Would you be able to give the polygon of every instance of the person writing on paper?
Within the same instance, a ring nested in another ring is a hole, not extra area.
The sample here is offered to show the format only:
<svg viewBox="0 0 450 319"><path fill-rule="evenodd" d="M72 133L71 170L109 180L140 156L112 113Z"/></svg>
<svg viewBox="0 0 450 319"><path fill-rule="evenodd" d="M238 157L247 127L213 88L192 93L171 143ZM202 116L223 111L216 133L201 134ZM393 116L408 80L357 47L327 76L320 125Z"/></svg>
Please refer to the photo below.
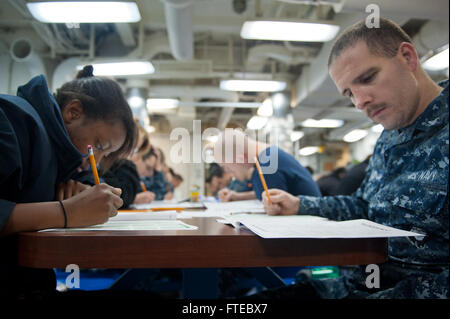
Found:
<svg viewBox="0 0 450 319"><path fill-rule="evenodd" d="M448 201L449 169L449 107L448 80L436 85L420 65L418 55L408 35L395 23L386 19L380 19L380 28L367 28L363 20L349 28L336 41L329 56L329 72L339 91L345 96L350 98L356 107L367 115L371 120L384 126L384 130L377 142L360 188L350 196L333 196L320 198L307 196L293 196L281 189L270 189L269 193L273 204L269 205L266 196L262 195L267 214L282 215L302 214L323 216L333 220L366 219L400 229L422 233L426 237L412 238L389 238L389 261L381 267L381 287L377 290L356 290L355 285L363 286L366 275L361 267L348 277L351 282L346 281L340 297L353 296L380 298L448 298L449 278L449 224Z"/></svg>
<svg viewBox="0 0 450 319"><path fill-rule="evenodd" d="M164 176L164 173L156 170L158 163L158 157L157 153L156 148L152 146L149 151L139 158L134 160L137 169L141 179L147 191L153 193L155 200L163 200L165 195L167 192L167 183ZM145 192L137 195L134 203L145 203L145 201L139 202L141 194L145 194Z"/></svg>
<svg viewBox="0 0 450 319"><path fill-rule="evenodd" d="M211 193L214 197L218 197L221 202L224 202L236 200L252 199L256 198L256 197L250 185L249 186L250 182L246 179L251 176L251 170L245 174L246 176L240 178L245 178L245 180L242 180L233 176L226 172L224 170L220 165L214 163L214 165L211 165L208 178L206 179L206 183L207 187Z"/></svg>
<svg viewBox="0 0 450 319"><path fill-rule="evenodd" d="M9 296L16 296L18 288L29 291L47 288L54 291L56 282L52 271L39 270L33 272L17 267L15 257L7 255L7 246L11 244L9 235L24 231L33 231L50 228L71 227L81 227L103 223L110 217L117 214L117 208L122 205L121 190L105 184L79 187L78 183L70 180L76 172L89 168L87 145L93 146L96 159L106 168L119 157L127 155L134 148L135 130L131 111L118 84L110 79L92 76L92 66L88 66L80 71L76 79L63 85L54 96L50 93L44 75L36 76L26 84L18 88L17 96L0 95L0 235L0 245L3 252L0 268L0 294L7 292Z"/></svg>
<svg viewBox="0 0 450 319"><path fill-rule="evenodd" d="M269 188L275 188L283 190L293 195L300 195L321 196L320 190L312 178L311 174L292 156L277 147L253 139L249 137L243 132L237 129L225 129L219 136L218 140L214 146L214 155L216 162L233 175L238 178L244 178L251 171L250 180L253 188L254 196L261 201L261 194L264 189L258 172L255 168L255 157L257 157L262 169L265 181Z"/></svg>

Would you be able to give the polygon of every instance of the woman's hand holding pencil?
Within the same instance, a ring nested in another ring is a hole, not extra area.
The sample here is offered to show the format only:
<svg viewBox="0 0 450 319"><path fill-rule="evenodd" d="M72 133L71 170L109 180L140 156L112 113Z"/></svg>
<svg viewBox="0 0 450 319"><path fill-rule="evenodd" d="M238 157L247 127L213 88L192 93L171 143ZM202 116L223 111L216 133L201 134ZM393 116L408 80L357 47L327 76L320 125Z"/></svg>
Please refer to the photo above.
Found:
<svg viewBox="0 0 450 319"><path fill-rule="evenodd" d="M117 210L124 204L120 196L122 192L120 188L115 188L106 184L98 184L100 185L95 185L77 195L63 201L67 214L67 227L84 227L104 223L111 217L117 215Z"/></svg>
<svg viewBox="0 0 450 319"><path fill-rule="evenodd" d="M294 215L298 213L300 201L298 197L292 195L282 190L276 189L270 189L266 192L262 192L262 200L265 210L268 215ZM269 197L266 195L269 195L271 203L269 201Z"/></svg>
<svg viewBox="0 0 450 319"><path fill-rule="evenodd" d="M116 188L106 184L100 184L97 168L92 147L88 145L89 158L96 186L95 185L84 190L76 195L64 200L63 205L67 219L66 223L68 227L84 227L104 223L111 217L117 215L117 210L123 205L123 201L120 196L122 192L121 188Z"/></svg>

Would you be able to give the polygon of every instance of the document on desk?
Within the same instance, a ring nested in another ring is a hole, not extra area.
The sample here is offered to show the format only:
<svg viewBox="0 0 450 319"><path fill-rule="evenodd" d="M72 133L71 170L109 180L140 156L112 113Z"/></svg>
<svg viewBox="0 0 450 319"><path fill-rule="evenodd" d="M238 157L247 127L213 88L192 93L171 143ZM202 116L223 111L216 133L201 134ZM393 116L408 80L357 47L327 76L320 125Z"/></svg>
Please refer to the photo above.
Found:
<svg viewBox="0 0 450 319"><path fill-rule="evenodd" d="M52 229L42 230L45 231L63 231L67 232L84 231L118 231L159 230L194 230L198 229L198 227L190 225L178 220L137 220L133 221L127 220L114 220L110 219L110 220L103 224L80 228L70 228Z"/></svg>
<svg viewBox="0 0 450 319"><path fill-rule="evenodd" d="M150 203L144 204L134 204L129 206L133 209L142 209L163 208L167 208L167 207L171 208L194 209L198 209L205 208L204 204L200 202L186 202L180 203L169 201L164 201L160 200L162 201L154 201Z"/></svg>
<svg viewBox="0 0 450 319"><path fill-rule="evenodd" d="M238 215L228 218L233 224L240 223L256 234L264 238L375 238L398 237L422 237L425 235L412 232L401 230L383 225L367 220L363 219L344 221L332 221L324 218L313 216L280 216L258 215Z"/></svg>
<svg viewBox="0 0 450 319"><path fill-rule="evenodd" d="M228 215L246 213L252 213L254 214L265 213L263 204L258 200L242 200L244 201L221 202L203 202L209 212L216 213L216 216L219 217L222 215Z"/></svg>

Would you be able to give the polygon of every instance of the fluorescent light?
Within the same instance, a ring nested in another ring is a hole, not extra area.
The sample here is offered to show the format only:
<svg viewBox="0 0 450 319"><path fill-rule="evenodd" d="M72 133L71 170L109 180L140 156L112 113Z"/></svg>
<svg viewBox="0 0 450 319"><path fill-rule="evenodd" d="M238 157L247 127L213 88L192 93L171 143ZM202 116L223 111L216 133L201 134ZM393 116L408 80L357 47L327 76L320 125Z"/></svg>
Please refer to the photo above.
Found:
<svg viewBox="0 0 450 319"><path fill-rule="evenodd" d="M292 142L294 142L300 139L304 136L304 132L300 131L292 131L290 135L290 138Z"/></svg>
<svg viewBox="0 0 450 319"><path fill-rule="evenodd" d="M253 130L258 130L262 128L267 124L268 121L268 117L254 116L248 121L247 126L247 128Z"/></svg>
<svg viewBox="0 0 450 319"><path fill-rule="evenodd" d="M143 97L139 96L132 96L127 99L128 103L129 104L131 108L139 108L145 105L145 100Z"/></svg>
<svg viewBox="0 0 450 319"><path fill-rule="evenodd" d="M261 92L275 92L284 90L286 87L286 82L282 81L264 80L221 80L220 85L221 90L236 91Z"/></svg>
<svg viewBox="0 0 450 319"><path fill-rule="evenodd" d="M172 99L154 98L150 98L152 99L147 99L147 110L150 112L157 110L169 109L173 109L178 107L179 101L178 99Z"/></svg>
<svg viewBox="0 0 450 319"><path fill-rule="evenodd" d="M257 108L261 106L261 102L216 102L212 101L206 102L189 102L183 101L185 102L180 102L180 106L184 106L205 107L221 107L225 108L229 107L236 108Z"/></svg>
<svg viewBox="0 0 450 319"><path fill-rule="evenodd" d="M304 147L299 150L299 155L304 156L308 156L316 153L317 151L318 153L319 147L317 146L307 146L309 147Z"/></svg>
<svg viewBox="0 0 450 319"><path fill-rule="evenodd" d="M48 23L123 23L127 22L129 23L141 21L141 17L136 3L132 2L116 2L76 1L70 2L60 1L58 2L33 2L27 3L27 7L34 18L41 22Z"/></svg>
<svg viewBox="0 0 450 319"><path fill-rule="evenodd" d="M345 135L343 138L344 141L350 143L355 142L367 136L368 132L367 130L355 129Z"/></svg>
<svg viewBox="0 0 450 319"><path fill-rule="evenodd" d="M264 100L262 104L258 109L257 111L257 115L267 117L269 117L273 115L273 111L272 100L269 98L268 98Z"/></svg>
<svg viewBox="0 0 450 319"><path fill-rule="evenodd" d="M148 133L152 133L156 131L155 127L151 125L146 125L148 126L144 126L144 128Z"/></svg>
<svg viewBox="0 0 450 319"><path fill-rule="evenodd" d="M148 61L126 61L122 62L116 62L94 63L92 64L94 71L94 76L116 76L137 75L152 74L155 70L152 64ZM81 65L77 67L79 70L84 67Z"/></svg>
<svg viewBox="0 0 450 319"><path fill-rule="evenodd" d="M435 55L430 58L423 63L423 68L430 71L435 71L442 70L448 68L449 68L449 48L447 47L446 49Z"/></svg>
<svg viewBox="0 0 450 319"><path fill-rule="evenodd" d="M300 123L303 127L307 127L324 128L333 128L340 127L344 124L344 120L332 119L322 119L320 120L308 119Z"/></svg>
<svg viewBox="0 0 450 319"><path fill-rule="evenodd" d="M217 135L209 135L211 136L207 136L206 139L208 142L212 143L216 143L218 140L219 136Z"/></svg>
<svg viewBox="0 0 450 319"><path fill-rule="evenodd" d="M294 41L317 42L324 42L332 40L335 37L339 30L339 26L331 24L302 22L282 21L246 21L243 25L240 34L242 38L247 39L273 40L284 41Z"/></svg>
<svg viewBox="0 0 450 319"><path fill-rule="evenodd" d="M381 133L384 129L383 125L382 124L378 124L376 125L375 125L371 127L371 131L377 133Z"/></svg>

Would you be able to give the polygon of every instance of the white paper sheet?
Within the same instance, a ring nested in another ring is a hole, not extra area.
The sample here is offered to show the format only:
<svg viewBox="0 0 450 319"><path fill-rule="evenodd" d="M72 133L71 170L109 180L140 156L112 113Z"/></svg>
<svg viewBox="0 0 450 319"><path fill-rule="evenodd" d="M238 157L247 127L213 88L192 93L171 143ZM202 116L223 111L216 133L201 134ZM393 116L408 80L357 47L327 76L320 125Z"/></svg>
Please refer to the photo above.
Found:
<svg viewBox="0 0 450 319"><path fill-rule="evenodd" d="M420 237L425 235L412 232L401 230L386 226L364 219L352 220L339 222L313 216L271 216L265 215L261 216L255 215L239 215L228 218L233 224L240 222L253 232L258 235L264 238L372 238L403 237L416 236Z"/></svg>
<svg viewBox="0 0 450 319"><path fill-rule="evenodd" d="M199 202L200 203L187 202L179 203L172 201L153 201L153 202L146 204L136 204L130 205L131 210L132 209L141 209L162 208L171 207L176 208L181 208L190 209L203 208L205 207L203 203Z"/></svg>
<svg viewBox="0 0 450 319"><path fill-rule="evenodd" d="M42 230L45 231L63 231L67 232L84 231L124 231L129 230L133 231L140 230L194 230L198 229L198 227L190 225L178 220L140 220L136 221L118 220L110 220L104 224L80 228L70 228L52 229Z"/></svg>
<svg viewBox="0 0 450 319"><path fill-rule="evenodd" d="M109 221L126 221L149 220L173 220L177 219L177 211L173 210L174 211L163 211L151 212L153 211L145 212L120 212L116 216L109 218Z"/></svg>
<svg viewBox="0 0 450 319"><path fill-rule="evenodd" d="M204 204L208 210L212 213L216 212L217 217L225 215L244 213L265 213L263 204L258 200L246 200L242 201L223 202L225 203L218 202L216 203L210 202L205 202Z"/></svg>

